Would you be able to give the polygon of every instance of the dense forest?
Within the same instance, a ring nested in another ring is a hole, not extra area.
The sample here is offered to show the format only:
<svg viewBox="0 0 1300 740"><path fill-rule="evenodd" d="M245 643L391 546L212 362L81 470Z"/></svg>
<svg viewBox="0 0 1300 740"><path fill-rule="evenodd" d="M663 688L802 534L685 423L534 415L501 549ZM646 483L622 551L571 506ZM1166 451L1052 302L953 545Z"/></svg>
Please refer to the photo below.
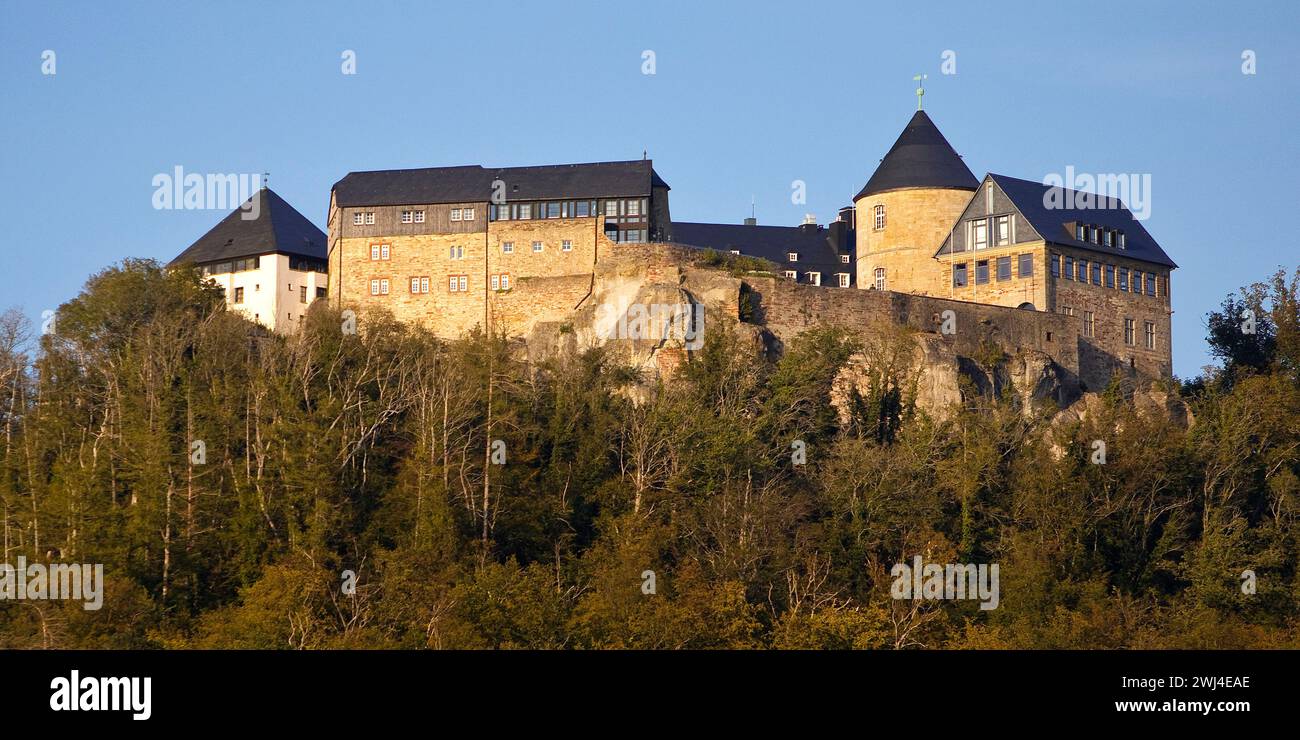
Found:
<svg viewBox="0 0 1300 740"><path fill-rule="evenodd" d="M962 409L939 422L914 407L892 337L863 338L831 328L805 333L772 362L717 324L674 381L651 389L602 349L529 366L503 337L479 334L448 342L379 314L363 316L359 333L344 332L340 314L318 303L294 336L268 335L240 317L195 273L132 259L95 275L45 333L11 310L0 318L0 497L5 561L104 563L103 609L88 612L80 602L0 600L0 648L1183 648L1300 647L1300 277L1280 273L1229 297L1206 321L1209 346L1220 364L1187 381L1166 381L1193 411L1190 428L1133 409L1132 388L1118 382L1101 394L1100 411L1072 424L1049 424L1054 409L1027 411L1008 399L969 393ZM972 602L891 599L890 567L916 555L930 562L999 563L1002 597L993 611ZM853 396L846 423L829 401L834 374L855 351L876 355L868 390ZM1106 464L1093 464L1089 441L1107 439ZM1243 310L1255 311L1254 334L1240 331ZM792 458L793 442L803 442L804 464Z"/></svg>

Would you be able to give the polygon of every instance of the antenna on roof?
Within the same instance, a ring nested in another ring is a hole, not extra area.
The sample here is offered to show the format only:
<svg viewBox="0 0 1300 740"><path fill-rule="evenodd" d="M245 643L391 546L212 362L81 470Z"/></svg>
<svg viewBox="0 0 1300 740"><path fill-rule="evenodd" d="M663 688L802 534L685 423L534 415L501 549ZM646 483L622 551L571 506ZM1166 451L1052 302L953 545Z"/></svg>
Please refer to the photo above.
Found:
<svg viewBox="0 0 1300 740"><path fill-rule="evenodd" d="M262 189L266 189L269 188L269 184L270 172L265 172L261 174L263 179L262 184Z"/></svg>
<svg viewBox="0 0 1300 740"><path fill-rule="evenodd" d="M648 159L648 150L644 149L643 150L643 161Z"/></svg>
<svg viewBox="0 0 1300 740"><path fill-rule="evenodd" d="M928 78L926 74L919 74L913 77L913 80L919 83L916 91L917 99L917 110L922 111L922 100L924 93L924 80Z"/></svg>

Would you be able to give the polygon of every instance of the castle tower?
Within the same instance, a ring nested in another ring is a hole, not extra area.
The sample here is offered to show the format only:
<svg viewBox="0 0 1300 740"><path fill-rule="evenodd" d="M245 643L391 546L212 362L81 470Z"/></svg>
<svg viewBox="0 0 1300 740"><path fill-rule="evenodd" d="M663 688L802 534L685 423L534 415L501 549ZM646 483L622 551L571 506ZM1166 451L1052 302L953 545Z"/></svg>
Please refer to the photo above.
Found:
<svg viewBox="0 0 1300 740"><path fill-rule="evenodd" d="M934 260L935 251L953 227L980 184L925 112L918 110L855 199L857 286L866 289L876 287L894 291L948 296L947 281L941 264Z"/></svg>

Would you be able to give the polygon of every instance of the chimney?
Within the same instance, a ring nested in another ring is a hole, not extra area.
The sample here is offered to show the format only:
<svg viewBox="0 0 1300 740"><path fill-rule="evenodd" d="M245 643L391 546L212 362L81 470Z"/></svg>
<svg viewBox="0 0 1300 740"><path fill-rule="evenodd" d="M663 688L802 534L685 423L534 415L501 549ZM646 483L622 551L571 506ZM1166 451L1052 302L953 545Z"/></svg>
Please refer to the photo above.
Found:
<svg viewBox="0 0 1300 740"><path fill-rule="evenodd" d="M757 222L755 217L748 217L744 219L744 225L749 226L755 226Z"/></svg>
<svg viewBox="0 0 1300 740"><path fill-rule="evenodd" d="M800 231L806 233L814 233L820 230L820 227L814 214L808 213L810 214L805 214L803 221L799 227Z"/></svg>
<svg viewBox="0 0 1300 740"><path fill-rule="evenodd" d="M855 227L855 206L847 206L839 209L837 219L842 222L846 223L850 229Z"/></svg>

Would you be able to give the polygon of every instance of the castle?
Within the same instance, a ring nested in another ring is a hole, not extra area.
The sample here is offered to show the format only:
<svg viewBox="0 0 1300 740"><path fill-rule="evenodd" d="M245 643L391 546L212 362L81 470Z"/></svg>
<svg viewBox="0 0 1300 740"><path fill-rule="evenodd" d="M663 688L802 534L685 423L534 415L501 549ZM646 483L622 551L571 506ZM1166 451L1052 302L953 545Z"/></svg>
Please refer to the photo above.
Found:
<svg viewBox="0 0 1300 740"><path fill-rule="evenodd" d="M828 226L809 221L797 227L758 226L752 217L741 224L673 222L669 206L669 187L648 160L495 169L467 166L348 173L331 188L326 235L267 188L259 193L262 216L248 221L232 213L172 262L194 264L225 288L229 304L275 331L290 331L312 301L327 297L333 306L361 311L382 306L400 319L424 323L441 336L454 337L478 325L521 337L540 321L560 321L590 297L601 261L654 243L673 244L769 260L789 282L830 292L815 301L832 301L841 289L884 291L1061 315L1076 321L1077 346L1069 350L1093 381L1123 368L1152 377L1171 376L1170 272L1177 267L1122 202L1079 197L1057 199L1048 185L994 173L977 180L925 112L918 110L855 198Z"/></svg>

